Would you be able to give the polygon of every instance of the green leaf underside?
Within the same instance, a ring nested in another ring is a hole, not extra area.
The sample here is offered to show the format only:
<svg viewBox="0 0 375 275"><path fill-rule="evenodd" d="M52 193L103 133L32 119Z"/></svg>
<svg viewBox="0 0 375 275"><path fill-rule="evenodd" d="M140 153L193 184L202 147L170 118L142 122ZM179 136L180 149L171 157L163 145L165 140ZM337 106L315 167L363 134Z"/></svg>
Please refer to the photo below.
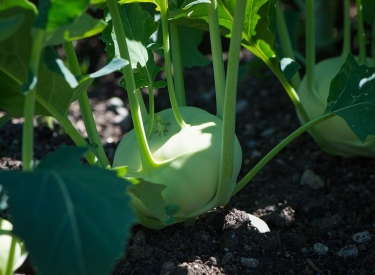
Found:
<svg viewBox="0 0 375 275"><path fill-rule="evenodd" d="M142 179L132 179L133 185L129 186L128 191L143 202L146 207L151 210L160 221L166 225L169 225L175 223L175 214L182 215L181 208L177 205L173 205L167 204L161 194L166 187L166 186L149 182Z"/></svg>
<svg viewBox="0 0 375 275"><path fill-rule="evenodd" d="M34 263L38 269L38 274L54 274L58 275L75 274L79 275L92 274L107 274L116 260L123 254L123 248L126 241L129 236L128 232L135 219L134 215L129 205L129 198L126 194L126 189L129 183L117 177L115 172L91 166L78 166L76 160L69 155L72 151L60 152L55 155L51 155L46 161L55 163L55 165L41 163L36 172L6 171L1 172L1 182L9 196L9 204L12 210L12 222L14 226L14 233L19 236L25 241ZM59 165L60 160L66 165ZM80 154L83 149L77 149Z"/></svg>
<svg viewBox="0 0 375 275"><path fill-rule="evenodd" d="M129 49L130 59L131 64L134 71L134 75L137 88L154 86L153 85L156 75L163 69L155 64L154 58L151 50L147 48L150 36L158 29L158 23L155 22L148 12L142 10L140 4L135 3L118 6L124 29ZM107 44L105 49L110 59L120 56L117 46L116 39L109 13L106 10L106 19L108 26L103 33L101 39Z"/></svg>
<svg viewBox="0 0 375 275"><path fill-rule="evenodd" d="M299 64L290 58L282 58L280 61L281 70L286 80L289 81L296 73L301 67Z"/></svg>
<svg viewBox="0 0 375 275"><path fill-rule="evenodd" d="M341 117L346 121L348 125L360 140L364 142L369 135L375 135L375 124L373 123L375 120L375 68L369 68L364 65L360 66L351 53L349 53L346 61L337 75L331 82L330 91L327 101L327 106L326 113L331 112Z"/></svg>

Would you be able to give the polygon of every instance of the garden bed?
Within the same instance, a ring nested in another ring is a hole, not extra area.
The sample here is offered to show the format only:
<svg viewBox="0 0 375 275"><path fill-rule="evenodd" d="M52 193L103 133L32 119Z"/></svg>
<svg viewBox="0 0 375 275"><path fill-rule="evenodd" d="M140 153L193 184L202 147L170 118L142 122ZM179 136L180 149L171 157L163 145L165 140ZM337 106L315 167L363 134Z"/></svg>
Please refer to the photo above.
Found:
<svg viewBox="0 0 375 275"><path fill-rule="evenodd" d="M134 225L133 235L126 248L127 256L116 264L113 274L158 274L162 275L195 274L375 274L375 207L374 203L375 185L375 159L357 158L346 159L328 155L317 146L306 132L280 152L249 184L233 197L227 206L215 209L198 218L193 226L174 225L162 230L153 230ZM293 105L272 73L265 68L260 72L261 78L247 75L239 84L236 131L243 150L243 163L240 178L277 144L300 125ZM127 101L125 92L116 85L117 78L112 75L101 79L89 94L97 124L106 151L111 161L115 150L122 137L131 127L126 113ZM199 107L215 113L212 67L185 70L188 105ZM21 165L22 120L13 120L0 129L0 169L19 169ZM39 160L62 145L73 145L72 141L56 123L52 130L41 120L35 125L35 158ZM267 222L272 232L259 233L252 225L246 213L254 214ZM168 98L165 90L159 90L156 96L157 111L168 107ZM70 118L77 129L84 129L75 102L70 111ZM90 56L100 57L98 68L105 58L91 51ZM25 266L19 272L31 273ZM204 173L197 166L197 173Z"/></svg>

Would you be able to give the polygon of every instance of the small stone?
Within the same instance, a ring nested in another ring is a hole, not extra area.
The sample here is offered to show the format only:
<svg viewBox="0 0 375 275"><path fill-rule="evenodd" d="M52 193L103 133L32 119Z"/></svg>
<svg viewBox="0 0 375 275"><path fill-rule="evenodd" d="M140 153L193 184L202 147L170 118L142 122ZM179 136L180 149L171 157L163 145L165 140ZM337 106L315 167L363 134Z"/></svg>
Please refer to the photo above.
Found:
<svg viewBox="0 0 375 275"><path fill-rule="evenodd" d="M253 258L249 258L241 257L241 264L246 267L249 268L255 268L259 265L259 261L258 260Z"/></svg>
<svg viewBox="0 0 375 275"><path fill-rule="evenodd" d="M312 170L308 169L306 169L303 174L300 181L301 185L306 185L313 189L319 189L324 188L324 183L319 176L316 175Z"/></svg>
<svg viewBox="0 0 375 275"><path fill-rule="evenodd" d="M362 231L364 232L359 232L354 234L352 237L353 240L358 243L365 243L369 241L370 239L371 241L371 234L367 231Z"/></svg>
<svg viewBox="0 0 375 275"><path fill-rule="evenodd" d="M245 100L239 100L236 105L236 114L240 114L245 112L248 108L248 102Z"/></svg>
<svg viewBox="0 0 375 275"><path fill-rule="evenodd" d="M210 265L217 266L217 261L216 257L210 257L208 260L208 262Z"/></svg>
<svg viewBox="0 0 375 275"><path fill-rule="evenodd" d="M337 253L338 256L345 257L353 257L358 255L358 249L356 245L348 245L344 247Z"/></svg>
<svg viewBox="0 0 375 275"><path fill-rule="evenodd" d="M301 251L303 254L307 254L308 253L308 249L304 247L304 248L301 249Z"/></svg>
<svg viewBox="0 0 375 275"><path fill-rule="evenodd" d="M329 248L325 245L321 243L317 243L315 244L314 245L314 252L320 255L324 255L328 252Z"/></svg>
<svg viewBox="0 0 375 275"><path fill-rule="evenodd" d="M122 107L124 106L124 102L119 98L117 97L113 97L109 99L107 103L108 107L114 107L114 108L118 107Z"/></svg>

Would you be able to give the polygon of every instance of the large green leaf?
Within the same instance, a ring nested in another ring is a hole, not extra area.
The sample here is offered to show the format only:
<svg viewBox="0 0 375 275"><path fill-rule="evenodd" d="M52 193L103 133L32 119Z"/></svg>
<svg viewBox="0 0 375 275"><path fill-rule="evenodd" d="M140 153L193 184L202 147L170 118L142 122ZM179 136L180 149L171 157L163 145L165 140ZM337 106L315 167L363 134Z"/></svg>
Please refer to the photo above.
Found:
<svg viewBox="0 0 375 275"><path fill-rule="evenodd" d="M136 88L139 88L145 86L153 86L157 73L162 69L155 64L152 51L146 47L149 43L149 38L158 29L158 23L155 22L148 12L142 10L141 6L135 2L131 4L118 5L119 10L123 25L129 50L132 67L135 71ZM107 11L106 20L108 22L108 26L101 37L101 38L106 44L106 50L109 56L109 59L119 56L119 51L111 20L110 15Z"/></svg>
<svg viewBox="0 0 375 275"><path fill-rule="evenodd" d="M35 115L56 116L46 109L45 105L54 110L61 115L66 116L70 104L78 98L82 92L85 92L92 83L93 79L111 73L120 69L129 63L123 59L117 58L113 59L110 63L98 71L87 75L81 76L78 81L65 66L62 60L60 59L52 48L47 48L45 52L45 65L40 66L37 85L37 99L35 111ZM8 75L0 68L0 81L2 84L0 87L0 107L7 111L13 117L19 117L23 116L23 109L25 96L22 92L22 85L18 85L16 81Z"/></svg>
<svg viewBox="0 0 375 275"><path fill-rule="evenodd" d="M13 232L25 241L28 250L34 263L38 269L38 274L71 275L76 275L110 274L112 266L116 260L123 255L125 243L129 236L129 231L135 220L135 216L132 211L129 204L129 198L126 192L129 183L123 179L118 178L115 172L95 167L77 165L77 160L70 161L71 151L61 147L58 154L50 156L46 167L43 163L33 172L9 171L1 171L0 181L9 195L8 202L12 211ZM82 149L76 149L82 153ZM62 160L64 165L59 164Z"/></svg>
<svg viewBox="0 0 375 275"><path fill-rule="evenodd" d="M18 14L20 15L15 15L4 19L0 19L0 41L7 39L10 36L19 28L22 23L23 19L24 19L22 14Z"/></svg>
<svg viewBox="0 0 375 275"><path fill-rule="evenodd" d="M364 65L360 66L351 53L349 53L346 61L337 75L331 82L330 91L327 101L326 113L331 112L341 117L346 121L348 125L360 140L364 142L369 135L375 135L375 68L370 68Z"/></svg>
<svg viewBox="0 0 375 275"><path fill-rule="evenodd" d="M28 65L30 58L30 49L32 42L31 28L35 21L36 13L36 7L26 1L20 0L6 0L0 4L0 18L5 19L22 16L23 20L20 26L6 39L0 42L0 71L2 71L10 77L19 85L21 85L27 81L28 75Z"/></svg>

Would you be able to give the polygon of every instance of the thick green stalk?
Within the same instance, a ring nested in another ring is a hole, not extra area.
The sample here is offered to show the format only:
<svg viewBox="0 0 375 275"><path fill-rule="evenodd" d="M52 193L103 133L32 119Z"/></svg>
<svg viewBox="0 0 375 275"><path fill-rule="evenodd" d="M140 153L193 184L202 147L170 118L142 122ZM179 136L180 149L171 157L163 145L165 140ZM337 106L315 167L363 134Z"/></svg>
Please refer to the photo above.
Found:
<svg viewBox="0 0 375 275"><path fill-rule="evenodd" d="M16 248L17 242L16 238L13 237L11 241L11 243L8 255L8 259L5 272L4 275L11 275L13 274L14 256Z"/></svg>
<svg viewBox="0 0 375 275"><path fill-rule="evenodd" d="M175 92L172 71L170 55L169 31L168 14L168 0L160 0L160 10L162 26L162 31L164 51L165 67L167 79L168 91L172 109L175 118L180 127L184 127L185 123L183 119L179 110Z"/></svg>
<svg viewBox="0 0 375 275"><path fill-rule="evenodd" d="M22 139L22 151L23 171L33 171L33 156L34 152L33 148L34 144L34 127L33 122L34 118L35 104L36 88L37 86L35 82L34 85L28 92L25 97L24 106L24 119ZM40 29L35 29L34 38L31 53L31 57L29 66L31 73L37 82L37 77L39 69L40 59L42 47L44 36L44 30Z"/></svg>
<svg viewBox="0 0 375 275"><path fill-rule="evenodd" d="M149 97L149 116L148 125L147 133L146 135L148 139L151 136L153 127L154 119L155 112L154 101L153 87L151 86L152 87L148 87Z"/></svg>
<svg viewBox="0 0 375 275"><path fill-rule="evenodd" d="M171 40L171 44L172 52L171 50L172 57L173 69L176 98L177 102L179 106L186 106L186 100L184 83L183 70L182 60L181 53L180 36L179 34L178 25L174 23L170 23Z"/></svg>
<svg viewBox="0 0 375 275"><path fill-rule="evenodd" d="M222 205L228 203L232 189L233 177L234 153L235 130L236 102L236 97L238 73L239 59L241 45L243 24L246 7L246 0L237 0L234 13L234 18L228 58L227 78L226 81L224 102L225 102L223 117L223 126L221 152L220 169L219 181L217 191L214 200L218 205Z"/></svg>
<svg viewBox="0 0 375 275"><path fill-rule="evenodd" d="M296 130L282 141L275 147L258 163L252 169L249 173L244 176L244 178L239 181L232 192L232 196L234 195L244 187L262 168L277 154L285 147L296 138L310 128L319 123L331 117L336 116L332 113L328 113L321 116L302 125Z"/></svg>
<svg viewBox="0 0 375 275"><path fill-rule="evenodd" d="M157 166L157 164L153 158L148 145L145 132L143 126L141 110L137 95L137 91L134 78L133 73L132 67L130 63L130 58L128 46L126 40L125 34L120 15L118 9L116 0L107 0L108 9L111 15L114 30L116 37L121 58L129 61L129 64L122 69L125 79L127 86L128 95L135 133L138 143L143 166L142 165L142 169L149 170L153 167Z"/></svg>
<svg viewBox="0 0 375 275"><path fill-rule="evenodd" d="M351 49L351 31L350 12L350 0L344 0L344 28L343 41L342 58L347 58L347 56Z"/></svg>
<svg viewBox="0 0 375 275"><path fill-rule="evenodd" d="M306 74L309 92L313 93L314 88L315 70L315 27L314 20L315 22L314 13L314 0L306 0L306 5L305 9L306 17Z"/></svg>
<svg viewBox="0 0 375 275"><path fill-rule="evenodd" d="M225 86L225 72L223 58L220 31L217 10L217 0L211 0L211 4L208 7L209 28L211 47L213 64L215 85L216 101L216 116L223 119L224 106Z"/></svg>
<svg viewBox="0 0 375 275"><path fill-rule="evenodd" d="M362 8L363 8L362 4L362 0L356 0L357 12L358 35L359 51L359 58L358 63L361 65L366 65L366 48L365 33L364 28L363 17Z"/></svg>
<svg viewBox="0 0 375 275"><path fill-rule="evenodd" d="M294 60L295 60L295 57L292 45L291 44L290 38L286 24L280 5L280 0L276 0L276 9L277 23L278 31L282 46L284 55ZM299 72L298 72L292 77L291 82L294 89L298 89L298 88L300 84L301 80Z"/></svg>
<svg viewBox="0 0 375 275"><path fill-rule="evenodd" d="M40 105L42 105L59 123L77 146L85 147L89 148L89 145L72 124L68 117L61 114L52 107L51 106L43 97L38 94L36 94L36 99ZM90 149L85 155L85 156L87 160L90 165L94 165L97 161L97 159L93 152Z"/></svg>
<svg viewBox="0 0 375 275"><path fill-rule="evenodd" d="M98 133L93 115L89 101L87 93L83 92L79 97L78 100L82 115L82 116L89 140L92 145L91 148L97 157L100 163L103 168L110 167L110 164L103 147ZM65 42L63 46L69 65L70 69L74 75L78 76L82 75L80 67L72 42Z"/></svg>

